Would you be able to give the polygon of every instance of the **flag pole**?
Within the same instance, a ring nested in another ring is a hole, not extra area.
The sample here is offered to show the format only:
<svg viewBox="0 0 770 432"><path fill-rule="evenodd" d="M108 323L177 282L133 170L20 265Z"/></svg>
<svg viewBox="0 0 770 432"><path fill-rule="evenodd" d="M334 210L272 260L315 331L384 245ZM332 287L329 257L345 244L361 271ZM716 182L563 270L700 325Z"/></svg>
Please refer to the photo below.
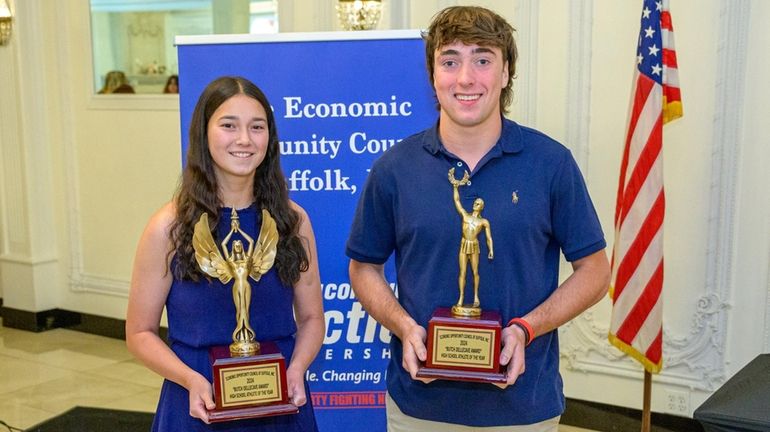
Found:
<svg viewBox="0 0 770 432"><path fill-rule="evenodd" d="M651 373L645 369L644 376L644 387L643 404L642 421L642 425L641 432L650 432L651 420L651 411L650 407L651 397Z"/></svg>

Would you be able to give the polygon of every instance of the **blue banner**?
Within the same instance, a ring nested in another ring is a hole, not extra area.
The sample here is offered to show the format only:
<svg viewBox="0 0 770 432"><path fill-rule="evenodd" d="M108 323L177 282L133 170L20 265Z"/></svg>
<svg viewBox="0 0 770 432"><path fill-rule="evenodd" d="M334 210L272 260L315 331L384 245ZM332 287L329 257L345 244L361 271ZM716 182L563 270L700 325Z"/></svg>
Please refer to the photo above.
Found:
<svg viewBox="0 0 770 432"><path fill-rule="evenodd" d="M180 111L183 142L182 155L186 152L190 119L199 95L212 79L225 75L239 75L250 79L265 92L275 112L281 148L283 168L293 199L309 212L317 240L327 329L323 347L306 375L320 429L324 431L359 431L364 424L368 431L384 431L385 367L391 356L388 346L391 334L364 311L350 287L344 248L351 220L371 163L400 140L431 125L437 118L435 102L425 66L424 45L417 31L388 32L281 34L270 40L232 40L233 36L181 37L177 39L180 75ZM391 260L386 266L386 276L396 292L395 275Z"/></svg>

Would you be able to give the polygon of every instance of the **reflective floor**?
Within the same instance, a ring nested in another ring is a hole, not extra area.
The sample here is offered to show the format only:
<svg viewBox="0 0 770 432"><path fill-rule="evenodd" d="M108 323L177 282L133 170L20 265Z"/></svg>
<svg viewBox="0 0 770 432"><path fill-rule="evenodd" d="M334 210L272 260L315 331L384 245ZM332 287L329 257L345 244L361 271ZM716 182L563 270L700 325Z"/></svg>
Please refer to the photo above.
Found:
<svg viewBox="0 0 770 432"><path fill-rule="evenodd" d="M15 428L26 429L77 406L153 412L155 408L162 379L133 359L123 341L64 329L58 329L37 333L12 329L0 326L0 420ZM584 432L589 430L561 425L560 432Z"/></svg>
<svg viewBox="0 0 770 432"><path fill-rule="evenodd" d="M151 412L155 409L162 379L138 363L127 350L123 341L64 329L58 329L37 333L0 327L0 420L13 427L24 429L60 414L76 406L81 406Z"/></svg>

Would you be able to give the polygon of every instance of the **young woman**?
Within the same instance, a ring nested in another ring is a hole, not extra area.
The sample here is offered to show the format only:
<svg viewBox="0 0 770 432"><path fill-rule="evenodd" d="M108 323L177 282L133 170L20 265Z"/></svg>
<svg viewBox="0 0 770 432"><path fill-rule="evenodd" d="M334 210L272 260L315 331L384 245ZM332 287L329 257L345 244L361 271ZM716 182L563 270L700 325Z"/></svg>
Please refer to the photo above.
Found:
<svg viewBox="0 0 770 432"><path fill-rule="evenodd" d="M195 431L202 430L263 431L317 430L304 373L320 349L324 335L323 307L314 235L306 212L288 198L288 190L279 162L279 147L274 116L266 97L254 84L241 77L222 77L211 82L200 96L191 120L189 147L180 187L172 200L152 216L139 242L132 277L126 325L127 344L130 351L151 369L165 378L153 427L154 431ZM280 238L273 267L257 282L251 281L249 319L258 341L275 341L288 363L286 373L289 399L301 409L298 414L221 423L209 427L209 411L214 408L208 351L210 347L231 344L236 312L231 291L217 279L206 277L198 268L193 247L193 229L202 214L207 213L215 242L219 245L231 229L230 215L235 208L241 228L252 239L258 238L263 209L267 210L275 221ZM167 310L169 345L159 338L158 329L164 305Z"/></svg>
<svg viewBox="0 0 770 432"><path fill-rule="evenodd" d="M98 92L98 94L109 94L116 93L116 89L122 88L122 93L129 93L128 89L131 89L130 93L133 93L133 89L130 85L129 81L124 72L120 71L111 71L106 74L105 79L103 87Z"/></svg>
<svg viewBox="0 0 770 432"><path fill-rule="evenodd" d="M175 94L179 93L178 80L178 75L170 75L167 80L163 90L163 94Z"/></svg>

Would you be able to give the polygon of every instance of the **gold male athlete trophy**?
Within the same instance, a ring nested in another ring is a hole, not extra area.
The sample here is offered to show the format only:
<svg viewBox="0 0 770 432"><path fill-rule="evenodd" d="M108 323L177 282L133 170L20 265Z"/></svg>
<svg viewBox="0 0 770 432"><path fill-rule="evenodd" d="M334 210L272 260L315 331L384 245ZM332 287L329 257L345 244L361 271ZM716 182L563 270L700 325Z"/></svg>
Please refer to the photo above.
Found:
<svg viewBox="0 0 770 432"><path fill-rule="evenodd" d="M206 275L219 279L224 285L234 279L232 290L236 313L236 327L232 334L233 343L228 346L218 346L210 349L210 359L213 371L213 384L216 407L210 414L210 421L214 422L297 413L299 409L288 401L285 360L275 344L271 342L258 343L255 339L255 333L249 323L249 308L251 297L251 287L247 278L257 281L273 266L279 237L275 222L266 209L262 211L262 224L256 244L250 236L240 229L237 213L233 208L231 219L231 229L221 244L223 258L210 232L207 213L203 213L194 228L193 245L196 260L200 268ZM230 253L227 244L236 232L248 243L245 251L242 240L233 240Z"/></svg>
<svg viewBox="0 0 770 432"><path fill-rule="evenodd" d="M453 197L455 206L462 219L462 236L459 253L459 298L456 304L451 307L440 307L435 310L429 322L427 340L428 355L425 365L418 370L417 377L495 383L506 383L504 368L499 365L501 346L501 317L497 311L482 311L479 298L479 281L478 267L480 255L479 234L485 232L488 251L488 259L493 259L494 255L490 223L480 215L485 203L480 197L474 201L472 212L466 212L461 203L458 188L469 183L469 175L466 170L462 179L456 180L453 167L448 173L449 182L453 187ZM474 301L470 304L464 304L467 269L469 263L471 268L473 279Z"/></svg>

